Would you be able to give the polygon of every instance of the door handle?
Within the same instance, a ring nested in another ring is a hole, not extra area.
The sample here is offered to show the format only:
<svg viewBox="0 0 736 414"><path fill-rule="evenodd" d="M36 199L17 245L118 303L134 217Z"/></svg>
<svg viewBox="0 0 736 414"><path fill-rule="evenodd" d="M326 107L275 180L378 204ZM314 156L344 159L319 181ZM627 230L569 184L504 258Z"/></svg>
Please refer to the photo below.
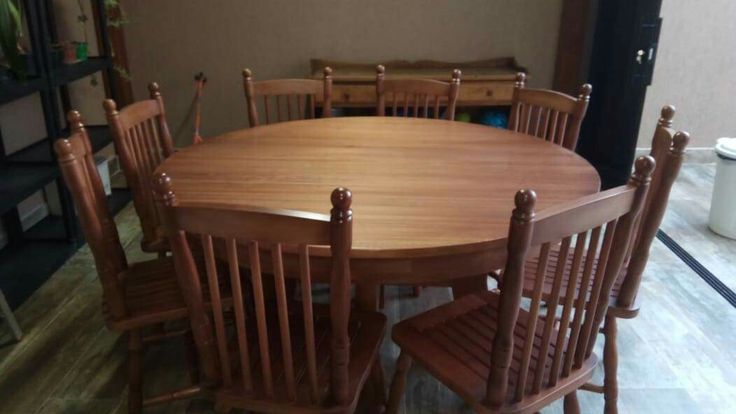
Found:
<svg viewBox="0 0 736 414"><path fill-rule="evenodd" d="M636 53L636 60L638 64L642 64L643 62L643 58L646 52L642 49L639 49Z"/></svg>

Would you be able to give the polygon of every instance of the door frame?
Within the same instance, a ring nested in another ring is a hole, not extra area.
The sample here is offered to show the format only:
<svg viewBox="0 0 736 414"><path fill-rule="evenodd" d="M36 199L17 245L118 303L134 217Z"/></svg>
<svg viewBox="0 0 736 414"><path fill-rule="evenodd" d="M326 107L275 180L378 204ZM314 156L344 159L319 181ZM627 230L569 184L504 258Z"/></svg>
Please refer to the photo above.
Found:
<svg viewBox="0 0 736 414"><path fill-rule="evenodd" d="M587 82L593 85L590 104L582 126L577 151L595 166L601 176L603 189L626 183L631 172L647 88L650 83L659 35L661 0L645 0L632 2L625 0L563 0L555 66L554 89L576 96L580 85ZM650 53L643 65L636 60L637 51L651 49Z"/></svg>

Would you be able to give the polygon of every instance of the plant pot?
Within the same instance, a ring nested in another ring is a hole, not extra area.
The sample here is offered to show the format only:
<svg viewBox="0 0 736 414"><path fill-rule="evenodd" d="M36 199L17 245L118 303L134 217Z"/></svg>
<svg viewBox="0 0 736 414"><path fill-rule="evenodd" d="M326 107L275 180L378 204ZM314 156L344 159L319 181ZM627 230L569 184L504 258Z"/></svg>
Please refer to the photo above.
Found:
<svg viewBox="0 0 736 414"><path fill-rule="evenodd" d="M64 50L62 45L53 45L50 54L51 59L50 60L51 67L55 69L61 67L64 61Z"/></svg>
<svg viewBox="0 0 736 414"><path fill-rule="evenodd" d="M73 64L77 62L77 50L76 46L73 42L63 43L63 64Z"/></svg>
<svg viewBox="0 0 736 414"><path fill-rule="evenodd" d="M83 61L88 59L88 43L86 42L77 42L76 45L76 57L79 61Z"/></svg>

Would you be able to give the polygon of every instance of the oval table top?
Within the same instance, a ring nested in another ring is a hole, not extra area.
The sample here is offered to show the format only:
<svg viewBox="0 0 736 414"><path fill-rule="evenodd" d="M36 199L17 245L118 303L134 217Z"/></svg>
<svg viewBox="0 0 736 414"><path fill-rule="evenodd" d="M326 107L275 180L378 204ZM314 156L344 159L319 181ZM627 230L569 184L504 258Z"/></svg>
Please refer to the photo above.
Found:
<svg viewBox="0 0 736 414"><path fill-rule="evenodd" d="M287 122L230 132L176 152L157 169L171 176L173 189L180 203L216 201L235 205L297 210L329 214L331 190L340 186L349 188L353 194L354 231L352 256L356 258L405 258L430 256L447 247L480 242L505 242L515 194L521 188L533 188L538 194L537 211L596 192L600 185L599 176L588 162L573 152L531 136L476 124L409 118L377 117L340 117Z"/></svg>

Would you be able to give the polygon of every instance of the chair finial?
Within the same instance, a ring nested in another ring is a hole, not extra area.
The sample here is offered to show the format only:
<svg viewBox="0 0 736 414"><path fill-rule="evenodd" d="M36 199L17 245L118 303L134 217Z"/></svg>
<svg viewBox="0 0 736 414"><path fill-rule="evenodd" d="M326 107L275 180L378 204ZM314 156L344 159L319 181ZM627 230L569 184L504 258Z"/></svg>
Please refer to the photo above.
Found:
<svg viewBox="0 0 736 414"><path fill-rule="evenodd" d="M172 206L176 204L176 197L172 189L171 178L167 174L162 172L156 175L154 179L154 192L158 200L163 204L168 207Z"/></svg>
<svg viewBox="0 0 736 414"><path fill-rule="evenodd" d="M332 68L328 66L326 66L323 71L324 76L325 78L333 76L332 75Z"/></svg>
<svg viewBox="0 0 736 414"><path fill-rule="evenodd" d="M331 198L332 206L339 209L344 210L350 208L352 201L352 192L348 189L343 187L335 188L331 194Z"/></svg>
<svg viewBox="0 0 736 414"><path fill-rule="evenodd" d="M673 142L671 151L673 154L680 155L683 153L690 140L690 134L685 131L677 131L673 137Z"/></svg>
<svg viewBox="0 0 736 414"><path fill-rule="evenodd" d="M514 219L525 221L530 221L534 216L534 209L536 202L537 196L534 190L528 189L522 189L517 192L514 199L516 208L514 210L512 215Z"/></svg>
<svg viewBox="0 0 736 414"><path fill-rule="evenodd" d="M452 83L454 83L459 84L461 79L462 73L460 69L454 69L452 72Z"/></svg>
<svg viewBox="0 0 736 414"><path fill-rule="evenodd" d="M103 102L103 107L108 114L113 114L117 113L117 106L115 101L111 99L105 99Z"/></svg>
<svg viewBox="0 0 736 414"><path fill-rule="evenodd" d="M71 143L68 139L60 139L55 141L54 146L55 151L57 155L58 160L61 162L66 162L73 158L73 149Z"/></svg>
<svg viewBox="0 0 736 414"><path fill-rule="evenodd" d="M648 155L644 155L636 159L635 164L634 172L629 182L631 184L635 184L638 186L645 183L651 181L651 175L654 170L656 166L656 162L654 158Z"/></svg>
<svg viewBox="0 0 736 414"><path fill-rule="evenodd" d="M515 87L520 88L524 88L525 86L526 78L526 74L523 72L518 72L516 75L516 80Z"/></svg>
<svg viewBox="0 0 736 414"><path fill-rule="evenodd" d="M342 187L338 187L333 190L331 194L331 202L333 207L331 211L331 220L335 223L342 223L352 221L352 211L350 208L352 201L352 193L349 189Z"/></svg>
<svg viewBox="0 0 736 414"><path fill-rule="evenodd" d="M252 80L252 73L251 69L248 68L244 68L242 72L242 75L244 79L248 80Z"/></svg>
<svg viewBox="0 0 736 414"><path fill-rule="evenodd" d="M379 64L379 65L376 66L376 74L379 76L384 76L385 72L385 68L384 66Z"/></svg>
<svg viewBox="0 0 736 414"><path fill-rule="evenodd" d="M580 88L579 95L578 99L588 101L590 96L592 92L592 85L587 83L584 83Z"/></svg>
<svg viewBox="0 0 736 414"><path fill-rule="evenodd" d="M663 127L668 127L668 128L672 126L672 121L675 115L676 111L675 106L671 105L665 105L661 110L661 116L657 124Z"/></svg>
<svg viewBox="0 0 736 414"><path fill-rule="evenodd" d="M67 120L69 125L72 132L76 132L83 129L84 127L82 120L81 114L76 110L70 110L67 114Z"/></svg>
<svg viewBox="0 0 736 414"><path fill-rule="evenodd" d="M151 99L155 99L161 96L159 86L157 82L151 82L148 86L149 94L150 92L150 97Z"/></svg>

